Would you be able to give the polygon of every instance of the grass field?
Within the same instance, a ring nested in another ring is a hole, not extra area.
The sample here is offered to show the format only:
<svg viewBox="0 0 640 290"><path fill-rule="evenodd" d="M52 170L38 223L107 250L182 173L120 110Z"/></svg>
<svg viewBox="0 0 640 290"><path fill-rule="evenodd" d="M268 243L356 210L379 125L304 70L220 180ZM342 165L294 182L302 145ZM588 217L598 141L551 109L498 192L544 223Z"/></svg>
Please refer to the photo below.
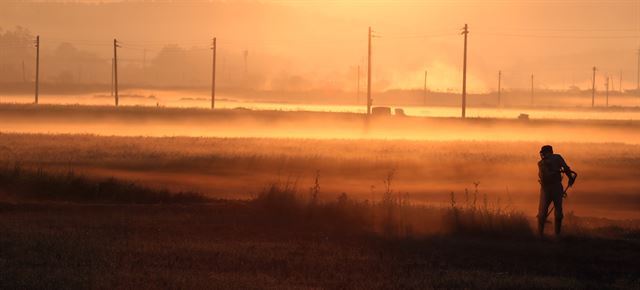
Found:
<svg viewBox="0 0 640 290"><path fill-rule="evenodd" d="M473 191L478 182L481 195L486 194L491 203L509 204L531 216L535 215L538 198L537 166L539 143L531 142L356 140L319 140L299 139L166 137L162 138L77 135L58 135L2 134L0 140L0 161L10 165L17 162L26 167L63 171L70 169L82 174L99 177L118 177L152 187L181 191L195 191L214 198L245 199L252 197L265 186L274 182L295 184L302 193L312 186L316 173L320 174L321 198L332 199L344 192L361 200L381 200L385 177L389 172L394 171L393 190L407 195L409 200L416 203L448 204L450 192L454 192L462 196L466 190ZM640 173L633 168L640 168L640 146L631 144L553 143L557 149L580 175L578 182L569 192L566 207L577 215L625 219L638 219L640 203Z"/></svg>
<svg viewBox="0 0 640 290"><path fill-rule="evenodd" d="M406 124L414 126L401 132L402 137L427 125L429 134L448 130L453 137L481 128L484 135L496 130L507 139L507 130L539 133L566 125L573 129L573 142L551 142L580 176L565 203L565 235L559 239L534 237L534 220L538 200L537 163L539 147L548 140L475 140L473 136L456 140L435 138L399 139L364 138L360 135L341 139L327 138L342 126L362 130L362 118L351 114L335 114L225 111L218 114L196 110L187 118L182 110L125 109L120 111L101 108L25 108L3 107L0 144L0 289L42 288L158 289L177 288L354 288L358 289L493 288L602 288L636 289L640 287L640 194L640 146L627 134L635 129L635 123L534 121L528 123L506 120L377 119L368 124L380 134ZM286 132L297 121L297 132L328 128L317 132L322 138L269 138L247 131L257 123L256 131L273 126L278 135ZM122 136L116 131L96 131L99 135L77 133L70 123L91 130L108 124L131 125ZM182 124L164 129L167 136L143 128L160 128L171 120ZM223 137L237 129L252 137ZM191 137L202 130L219 137ZM34 134L15 132L22 128L34 128ZM196 131L174 130L199 124ZM226 131L207 131L227 125ZM57 129L44 133L40 127Z"/></svg>
<svg viewBox="0 0 640 290"><path fill-rule="evenodd" d="M404 205L397 202L361 203L342 196L338 200L315 204L295 198L295 194L281 188L272 188L247 201L177 200L169 201L163 198L149 204L132 203L130 198L101 203L94 200L77 200L74 195L58 194L54 203L47 195L24 202L0 202L0 289L53 289L119 288L136 289L198 288L234 289L298 288L413 289L438 288L593 288L637 289L639 285L640 244L638 226L625 227L609 225L587 228L580 228L575 220L569 219L566 236L559 240L541 240L533 237L527 222L517 213L495 209L475 209L466 205L454 205L446 209ZM410 214L409 221L446 226L438 231L426 234L408 231L388 231L388 226L407 225L396 218L390 224L385 217L389 209L401 217ZM46 185L44 192L54 191L70 177L41 174L29 177ZM146 191L142 194L148 199L155 194ZM24 197L24 192L16 191L13 196ZM138 196L141 192L131 191L129 195ZM470 232L462 225L473 225Z"/></svg>

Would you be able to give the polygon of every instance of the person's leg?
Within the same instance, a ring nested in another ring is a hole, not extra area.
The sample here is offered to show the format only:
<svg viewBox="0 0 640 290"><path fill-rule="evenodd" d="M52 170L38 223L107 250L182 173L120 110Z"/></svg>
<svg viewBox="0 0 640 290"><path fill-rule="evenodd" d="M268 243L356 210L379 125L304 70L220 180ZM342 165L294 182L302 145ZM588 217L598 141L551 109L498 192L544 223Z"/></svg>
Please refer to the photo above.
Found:
<svg viewBox="0 0 640 290"><path fill-rule="evenodd" d="M538 220L538 232L541 237L543 236L544 232L544 228L547 218L547 214L548 208L551 202L551 200L548 195L544 187L542 186L541 185L540 192L540 196L538 214L537 216Z"/></svg>
<svg viewBox="0 0 640 290"><path fill-rule="evenodd" d="M561 231L563 215L563 194L564 190L562 184L558 184L554 189L553 201L555 209L554 214L555 219L554 223L555 229L555 233L556 235L560 235Z"/></svg>

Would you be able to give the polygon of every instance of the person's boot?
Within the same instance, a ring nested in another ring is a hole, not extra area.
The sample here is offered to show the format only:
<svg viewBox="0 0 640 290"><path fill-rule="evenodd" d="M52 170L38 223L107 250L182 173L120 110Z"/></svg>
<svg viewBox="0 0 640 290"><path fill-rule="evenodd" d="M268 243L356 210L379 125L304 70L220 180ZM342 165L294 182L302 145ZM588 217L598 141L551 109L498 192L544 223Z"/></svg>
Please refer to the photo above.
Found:
<svg viewBox="0 0 640 290"><path fill-rule="evenodd" d="M556 219L554 223L555 229L555 235L558 236L561 234L562 220L563 219Z"/></svg>

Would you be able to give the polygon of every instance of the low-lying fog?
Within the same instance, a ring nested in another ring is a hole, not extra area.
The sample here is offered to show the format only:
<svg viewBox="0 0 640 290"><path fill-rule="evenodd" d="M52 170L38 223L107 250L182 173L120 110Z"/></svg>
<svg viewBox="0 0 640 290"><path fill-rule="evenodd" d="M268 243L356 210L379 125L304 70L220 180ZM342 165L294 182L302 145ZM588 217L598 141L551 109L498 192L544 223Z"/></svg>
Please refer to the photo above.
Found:
<svg viewBox="0 0 640 290"><path fill-rule="evenodd" d="M606 108L604 96L598 96L596 103L596 108L591 108L590 95L588 99L571 96L560 97L561 102L551 101L552 96L542 96L536 101L540 103L530 107L519 102L510 103L508 99L504 100L504 106L497 106L497 100L495 96L490 98L483 96L483 100L475 100L470 96L470 104L467 108L467 117L515 119L521 114L527 114L533 119L599 120L640 120L640 97L635 98L627 95L611 95L609 102L612 107ZM345 112L362 113L366 112L366 95L363 91L358 99L355 95L349 100L332 100L333 104L327 104L327 102L313 103L298 99L286 102L279 97L254 99L232 94L218 94L216 98L216 108L225 109L243 108L257 110L305 111L328 112ZM133 106L183 108L210 108L211 104L210 95L200 91L139 90L126 90L121 92L120 104L124 106ZM440 101L436 104L424 106L416 104L415 100L408 105L392 105L386 96L384 103L378 104L374 98L374 106L385 106L403 109L408 116L451 117L459 117L461 109L455 104L459 103L458 96L455 101ZM39 104L58 104L114 106L114 97L108 92L92 94L56 94L40 95ZM0 98L0 103L28 104L33 102L33 95L10 95L2 94ZM547 104L556 104L556 107L551 107ZM436 103L430 99L428 103Z"/></svg>
<svg viewBox="0 0 640 290"><path fill-rule="evenodd" d="M605 143L616 142L632 144L640 144L639 121L605 120L544 120L531 115L531 120L475 118L462 119L456 118L433 118L411 117L413 111L454 113L455 108L413 108L407 110L409 117L395 116L374 116L367 120L363 114L349 113L291 112L277 111L257 111L241 109L226 109L218 110L142 107L123 106L118 108L87 106L58 106L8 105L0 105L0 132L87 134L137 136L255 137L326 139L397 139L420 140L466 140L560 142L584 142ZM562 114L602 114L615 115L621 112L560 111L556 110L547 113ZM471 107L469 116L480 110ZM485 108L486 113L493 111ZM519 110L512 109L513 114Z"/></svg>

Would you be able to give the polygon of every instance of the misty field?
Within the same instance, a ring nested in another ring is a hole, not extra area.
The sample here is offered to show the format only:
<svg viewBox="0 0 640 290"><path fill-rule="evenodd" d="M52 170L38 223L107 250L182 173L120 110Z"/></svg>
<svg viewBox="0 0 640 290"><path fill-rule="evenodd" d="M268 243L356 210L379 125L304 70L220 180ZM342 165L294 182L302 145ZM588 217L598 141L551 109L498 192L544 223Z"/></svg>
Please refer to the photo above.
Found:
<svg viewBox="0 0 640 290"><path fill-rule="evenodd" d="M553 142L554 147L580 175L565 204L565 236L561 239L540 239L534 236L534 218L538 202L537 163L540 141L467 141L336 139L174 137L109 136L101 135L0 133L0 268L0 288L130 288L143 289L190 288L354 288L358 289L491 288L608 288L635 289L639 287L640 176L640 145L626 143ZM77 118L79 126L86 118Z"/></svg>
<svg viewBox="0 0 640 290"><path fill-rule="evenodd" d="M305 139L150 137L105 137L86 135L56 135L2 134L0 138L0 162L10 165L16 162L25 167L61 171L72 170L89 176L122 178L152 187L181 191L199 192L212 198L248 199L268 185L275 183L293 185L303 194L307 194L318 173L321 188L320 199L333 199L343 193L360 200L380 201L386 176L393 171L392 189L415 203L448 204L450 193L464 194L465 190L473 191L477 182L481 194L486 195L490 202L514 207L530 215L535 215L538 197L537 166L539 143L528 142L361 140L311 140ZM639 218L640 197L638 193L640 174L640 146L627 144L553 143L557 149L580 175L578 183L569 192L567 207L578 215L611 218Z"/></svg>
<svg viewBox="0 0 640 290"><path fill-rule="evenodd" d="M408 112L409 116L376 116L369 118L360 113L346 112L315 111L296 110L286 111L271 109L262 111L238 107L231 109L211 109L125 106L118 107L69 105L0 104L0 123L2 132L54 134L95 134L103 136L151 136L155 137L176 136L205 137L303 139L350 139L449 141L474 141L478 140L507 142L520 141L557 143L561 142L600 143L615 143L640 144L640 135L636 134L640 127L637 120L638 109L617 107L605 108L514 108L507 110L497 109L487 117L476 117L477 111L470 109L468 114L475 117L464 120L456 117L425 117ZM430 111L452 110L452 107L425 107L414 109ZM532 113L531 119L526 121L515 119L521 113ZM544 112L545 117L538 117L537 111Z"/></svg>

